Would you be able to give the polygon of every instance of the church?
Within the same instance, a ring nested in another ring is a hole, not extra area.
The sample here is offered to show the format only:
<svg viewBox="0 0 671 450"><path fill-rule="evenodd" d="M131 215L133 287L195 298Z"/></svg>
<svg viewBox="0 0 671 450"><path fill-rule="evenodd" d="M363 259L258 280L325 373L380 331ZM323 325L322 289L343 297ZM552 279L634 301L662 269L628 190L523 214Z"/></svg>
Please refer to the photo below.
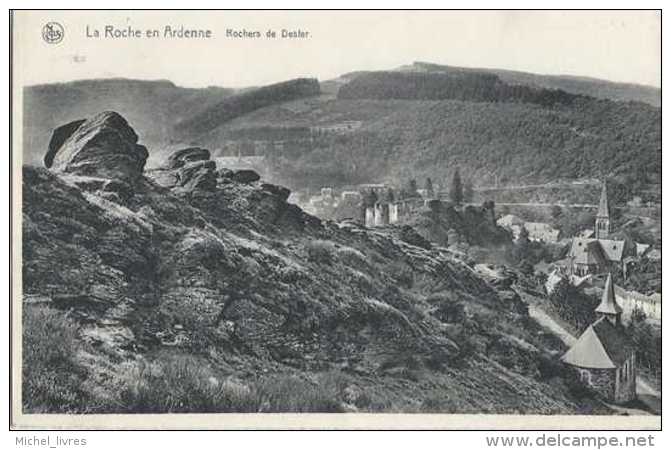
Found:
<svg viewBox="0 0 671 450"><path fill-rule="evenodd" d="M637 254L635 245L624 239L615 239L611 232L611 223L607 189L605 182L603 185L592 237L577 237L573 238L568 257L569 274L579 276L602 274L614 269L618 269L626 275L626 258Z"/></svg>
<svg viewBox="0 0 671 450"><path fill-rule="evenodd" d="M609 273L601 302L595 310L598 319L587 328L576 342L562 357L562 361L576 369L583 384L596 392L608 401L616 403L625 403L636 398L636 361L634 345L626 333L621 323L622 308L617 303L614 293L612 278Z"/></svg>

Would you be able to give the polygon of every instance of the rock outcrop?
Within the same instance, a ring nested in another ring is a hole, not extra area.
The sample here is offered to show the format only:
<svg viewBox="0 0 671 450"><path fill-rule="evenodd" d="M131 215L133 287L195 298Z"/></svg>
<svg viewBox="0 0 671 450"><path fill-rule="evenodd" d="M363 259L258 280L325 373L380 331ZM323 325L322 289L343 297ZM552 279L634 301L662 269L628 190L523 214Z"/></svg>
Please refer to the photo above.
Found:
<svg viewBox="0 0 671 450"><path fill-rule="evenodd" d="M384 410L415 410L418 402L435 403L435 393L449 392L449 405L437 407L443 412L515 412L520 406L537 413L566 412L577 409L561 388L534 379L539 359L526 349L536 335L523 329L528 317L511 310L488 283L441 247L428 245L410 230L400 234L323 222L287 202L288 189L258 182L258 174L218 170L205 149L185 149L172 154L163 168L142 174L136 134L119 115L107 114L60 131L55 141L65 140L53 158L52 170L23 167L23 291L26 299L40 299L38 306L26 301L24 311L29 316L35 307L68 312L69 320L77 321L77 337L84 347L72 372L86 394L82 398L96 400L101 412L124 412L122 405L139 381L128 377L141 372L138 361L160 361L166 353L199 357L200 364L250 383L264 374L294 374L308 379L322 373L345 373L356 385L347 391L376 391L391 402ZM493 363L487 349L510 333L516 334L503 348L520 354L524 365L505 368ZM108 195L126 196L127 185L132 195L125 202L109 201ZM89 410L86 404L73 406L74 411Z"/></svg>
<svg viewBox="0 0 671 450"><path fill-rule="evenodd" d="M166 169L176 169L181 167L188 163L196 161L205 161L210 160L210 154L209 150L198 147L189 147L172 153L168 158L166 164Z"/></svg>
<svg viewBox="0 0 671 450"><path fill-rule="evenodd" d="M107 111L85 121L75 121L56 129L52 137L45 160L46 167L56 173L64 173L92 177L121 180L125 182L132 183L141 177L148 154L147 149L143 146L138 144L138 136L122 116L117 113Z"/></svg>
<svg viewBox="0 0 671 450"><path fill-rule="evenodd" d="M170 189L174 189L176 193L212 192L216 189L217 183L216 163L210 159L210 154L209 150L198 147L190 147L173 152L167 159L166 163L161 167L150 171L146 174L157 183L162 186Z"/></svg>
<svg viewBox="0 0 671 450"><path fill-rule="evenodd" d="M260 180L260 176L254 170L246 169L240 169L242 170L237 170L233 172L230 176L231 179L239 183L252 183Z"/></svg>
<svg viewBox="0 0 671 450"><path fill-rule="evenodd" d="M81 119L69 123L56 128L52 134L52 136L48 146L48 151L44 158L44 163L47 168L51 168L55 155L68 138L87 120Z"/></svg>

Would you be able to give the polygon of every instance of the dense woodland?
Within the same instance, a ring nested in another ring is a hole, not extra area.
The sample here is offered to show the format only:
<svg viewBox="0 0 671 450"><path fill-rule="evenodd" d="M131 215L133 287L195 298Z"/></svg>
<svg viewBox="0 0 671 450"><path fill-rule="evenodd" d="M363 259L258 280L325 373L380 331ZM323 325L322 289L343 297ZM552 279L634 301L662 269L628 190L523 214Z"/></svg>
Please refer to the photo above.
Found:
<svg viewBox="0 0 671 450"><path fill-rule="evenodd" d="M557 104L570 104L580 97L560 90L542 89L521 85L510 85L502 82L497 75L474 72L435 73L370 72L356 77L338 91L338 99L371 99L442 100L451 99L481 102L520 102L551 106Z"/></svg>
<svg viewBox="0 0 671 450"><path fill-rule="evenodd" d="M463 177L475 180L476 186L513 185L582 178L611 178L629 187L635 179L637 192L657 191L661 176L661 109L642 102L601 99L537 86L555 86L547 76L541 84L524 84L526 77L464 70L451 73L362 72L349 75L336 94L320 94L320 84L314 79L297 79L260 88L237 91L216 88L183 90L167 82L140 82L129 80L103 80L26 88L25 160L34 163L40 160L33 155L42 155L52 127L96 112L89 109L111 109L121 112L136 124L144 143L151 149L150 161L171 145L197 145L214 150L231 141L283 141L282 150L269 146L268 161L274 181L295 189L373 182L398 184L399 180L432 178L438 186L446 186L456 166L461 167ZM362 125L351 132L312 134L309 127L335 125L354 120ZM598 92L599 82L574 81L582 86L592 86L586 92ZM614 83L602 82L606 93Z"/></svg>
<svg viewBox="0 0 671 450"><path fill-rule="evenodd" d="M178 136L196 136L205 133L234 118L264 107L280 102L290 101L301 98L320 94L319 82L315 79L300 78L243 92L226 98L202 112L177 124L175 131Z"/></svg>
<svg viewBox="0 0 671 450"><path fill-rule="evenodd" d="M332 182L392 181L410 178L424 179L429 176L443 186L448 182L456 165L480 185L493 185L496 177L501 184L519 184L543 182L560 179L618 177L631 176L643 183L658 183L661 178L661 110L642 104L623 104L607 101L579 99L573 105L548 108L526 103L494 103L461 101L337 100L338 105L326 104L324 109L373 112L378 109L380 115L369 117L360 131L342 136L327 136L317 139L305 153L292 161L285 178L310 185L315 171L334 175Z"/></svg>
<svg viewBox="0 0 671 450"><path fill-rule="evenodd" d="M469 68L435 64L426 62L415 62L410 65L402 67L398 70L416 72L471 73L475 72L482 73L494 74L506 83L516 85L527 85L550 89L559 89L572 94L586 95L591 97L623 101L637 101L647 103L654 106L661 106L661 93L659 88L648 86L626 83L611 82L587 77L564 75L546 75L501 69L481 68Z"/></svg>

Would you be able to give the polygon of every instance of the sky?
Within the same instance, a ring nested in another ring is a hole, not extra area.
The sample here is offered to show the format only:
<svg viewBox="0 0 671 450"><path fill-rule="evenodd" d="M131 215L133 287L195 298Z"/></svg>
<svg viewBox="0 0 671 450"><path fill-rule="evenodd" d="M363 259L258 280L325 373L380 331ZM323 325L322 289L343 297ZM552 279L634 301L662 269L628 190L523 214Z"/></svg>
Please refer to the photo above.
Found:
<svg viewBox="0 0 671 450"><path fill-rule="evenodd" d="M509 69L544 74L577 75L660 87L661 83L661 15L655 11L559 11L466 11L278 12L112 11L22 11L16 13L13 25L14 54L13 67L16 84L27 85L85 79L118 77L144 79L167 79L180 86L193 87L213 86L234 87L257 86L299 77L315 77L323 81L354 70L384 70L419 61L459 66ZM162 37L165 26L212 30L210 39L187 39L149 38L143 35L147 30L158 30ZM46 43L41 34L47 22L58 22L64 29L64 39L56 44ZM104 38L105 26L139 29L143 38ZM266 38L266 32L274 29L279 35L282 29L308 31L309 37L296 39ZM228 30L260 31L262 38L237 38L225 36ZM97 29L104 37L86 37L91 36Z"/></svg>

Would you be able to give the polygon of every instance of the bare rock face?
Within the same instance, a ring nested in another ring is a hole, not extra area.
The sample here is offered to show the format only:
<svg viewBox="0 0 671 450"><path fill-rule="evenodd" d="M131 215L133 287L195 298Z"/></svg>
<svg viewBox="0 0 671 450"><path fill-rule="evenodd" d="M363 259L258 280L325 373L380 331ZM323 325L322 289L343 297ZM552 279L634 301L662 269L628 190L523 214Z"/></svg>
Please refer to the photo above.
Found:
<svg viewBox="0 0 671 450"><path fill-rule="evenodd" d="M137 144L138 136L123 117L117 113L108 111L101 113L94 117L85 121L75 121L58 128L54 131L45 160L45 166L54 172L111 179L121 180L132 183L141 177L148 154L147 150L144 146Z"/></svg>
<svg viewBox="0 0 671 450"><path fill-rule="evenodd" d="M205 161L200 161L190 162L186 164L179 169L179 178L181 186L188 190L192 190L196 189L208 191L215 191L217 183L215 171L216 165L214 161L207 160Z"/></svg>
<svg viewBox="0 0 671 450"><path fill-rule="evenodd" d="M53 131L51 139L49 143L49 148L47 153L44 158L44 164L48 169L52 166L55 155L68 138L87 120L84 119L80 119L61 126L57 128Z"/></svg>
<svg viewBox="0 0 671 450"><path fill-rule="evenodd" d="M169 157L166 164L166 169L176 169L182 167L186 164L196 161L205 161L210 160L210 152L206 149L198 147L189 147L172 153Z"/></svg>
<svg viewBox="0 0 671 450"><path fill-rule="evenodd" d="M147 175L157 183L162 186L171 189L175 189L176 192L185 193L197 191L202 192L212 192L216 189L217 185L216 163L210 159L210 154L209 150L198 147L192 147L176 151L169 156L164 166L154 170L148 171Z"/></svg>
<svg viewBox="0 0 671 450"><path fill-rule="evenodd" d="M288 188L281 186L265 183L261 183L261 189L274 195L280 198L282 201L286 201L290 197L291 192Z"/></svg>

